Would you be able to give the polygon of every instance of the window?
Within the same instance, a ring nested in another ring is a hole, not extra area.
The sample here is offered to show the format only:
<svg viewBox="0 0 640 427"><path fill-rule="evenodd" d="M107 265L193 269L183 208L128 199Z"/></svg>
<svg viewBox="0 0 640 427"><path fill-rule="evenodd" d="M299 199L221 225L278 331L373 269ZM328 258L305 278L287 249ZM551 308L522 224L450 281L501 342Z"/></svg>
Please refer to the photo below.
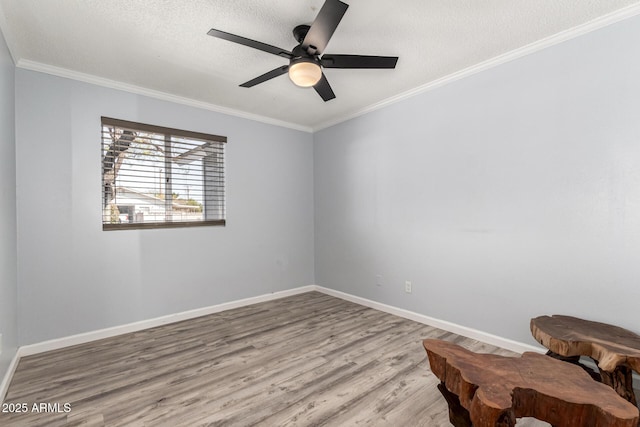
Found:
<svg viewBox="0 0 640 427"><path fill-rule="evenodd" d="M102 117L102 216L103 230L142 228L178 227L206 225L225 225L225 197L224 152L226 137L173 129Z"/></svg>

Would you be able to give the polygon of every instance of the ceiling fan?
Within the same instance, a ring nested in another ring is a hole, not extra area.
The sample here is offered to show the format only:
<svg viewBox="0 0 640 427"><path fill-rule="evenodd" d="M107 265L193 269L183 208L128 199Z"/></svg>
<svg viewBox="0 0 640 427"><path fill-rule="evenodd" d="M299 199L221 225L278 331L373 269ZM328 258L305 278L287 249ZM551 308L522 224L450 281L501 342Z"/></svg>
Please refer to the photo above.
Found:
<svg viewBox="0 0 640 427"><path fill-rule="evenodd" d="M315 19L311 25L299 25L294 28L293 34L299 44L290 51L267 44L215 29L211 29L207 34L211 36L223 39L250 47L289 59L289 65L279 67L240 85L242 87L251 87L287 73L294 84L303 87L313 87L325 102L336 97L321 68L364 69L394 69L399 57L334 54L322 54L325 48L349 6L338 0L326 0Z"/></svg>

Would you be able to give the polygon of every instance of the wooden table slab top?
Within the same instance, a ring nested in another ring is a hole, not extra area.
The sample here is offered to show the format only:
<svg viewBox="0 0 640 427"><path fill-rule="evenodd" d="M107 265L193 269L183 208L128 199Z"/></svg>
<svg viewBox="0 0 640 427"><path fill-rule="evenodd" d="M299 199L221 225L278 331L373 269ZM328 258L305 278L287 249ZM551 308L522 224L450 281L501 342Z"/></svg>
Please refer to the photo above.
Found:
<svg viewBox="0 0 640 427"><path fill-rule="evenodd" d="M552 316L541 316L532 319L530 325L533 337L544 346L553 352L565 356L588 356L597 361L600 369L605 371L612 372L620 365L625 364L640 373L640 335L623 328L603 323L581 319L569 316L554 315Z"/></svg>
<svg viewBox="0 0 640 427"><path fill-rule="evenodd" d="M468 410L471 421L475 427L514 426L516 418L533 417L559 427L598 426L625 427L636 427L638 423L638 409L615 393L611 388L595 381L580 367L559 361L541 354L527 352L520 357L507 357L489 354L478 354L446 341L427 339L422 343L427 352L432 372L439 378L449 391L458 396L461 405Z"/></svg>

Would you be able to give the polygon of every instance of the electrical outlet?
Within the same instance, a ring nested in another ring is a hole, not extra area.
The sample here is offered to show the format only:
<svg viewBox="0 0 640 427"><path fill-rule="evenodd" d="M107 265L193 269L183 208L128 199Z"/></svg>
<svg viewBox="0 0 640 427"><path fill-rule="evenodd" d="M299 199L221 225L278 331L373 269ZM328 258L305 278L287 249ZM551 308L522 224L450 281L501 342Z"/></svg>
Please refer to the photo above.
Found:
<svg viewBox="0 0 640 427"><path fill-rule="evenodd" d="M376 274L376 286L381 287L382 285L382 275L378 274L377 276Z"/></svg>
<svg viewBox="0 0 640 427"><path fill-rule="evenodd" d="M405 292L408 293L412 293L412 282L410 281L405 281Z"/></svg>

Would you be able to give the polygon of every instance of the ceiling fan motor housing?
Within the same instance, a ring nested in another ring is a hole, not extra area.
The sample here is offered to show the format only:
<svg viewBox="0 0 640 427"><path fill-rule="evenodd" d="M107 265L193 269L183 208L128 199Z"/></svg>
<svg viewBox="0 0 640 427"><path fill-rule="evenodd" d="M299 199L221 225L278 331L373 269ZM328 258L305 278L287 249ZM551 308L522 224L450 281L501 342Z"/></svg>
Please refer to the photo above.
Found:
<svg viewBox="0 0 640 427"><path fill-rule="evenodd" d="M300 45L301 44L305 38L311 26L307 25L297 25L293 30L293 35Z"/></svg>
<svg viewBox="0 0 640 427"><path fill-rule="evenodd" d="M292 81L299 87L313 87L325 102L336 97L326 77L322 72L322 68L360 69L394 69L397 63L398 57L342 54L325 54L324 50L345 13L349 5L339 0L326 0L311 25L298 25L293 30L293 35L298 43L291 52L284 49L261 42L212 28L207 34L236 43L289 59L289 65L281 66L239 85L246 88L260 84L287 73Z"/></svg>
<svg viewBox="0 0 640 427"><path fill-rule="evenodd" d="M300 58L308 58L312 59L318 57L318 55L313 55L308 53L301 45L298 45L292 49L292 51L293 59Z"/></svg>

